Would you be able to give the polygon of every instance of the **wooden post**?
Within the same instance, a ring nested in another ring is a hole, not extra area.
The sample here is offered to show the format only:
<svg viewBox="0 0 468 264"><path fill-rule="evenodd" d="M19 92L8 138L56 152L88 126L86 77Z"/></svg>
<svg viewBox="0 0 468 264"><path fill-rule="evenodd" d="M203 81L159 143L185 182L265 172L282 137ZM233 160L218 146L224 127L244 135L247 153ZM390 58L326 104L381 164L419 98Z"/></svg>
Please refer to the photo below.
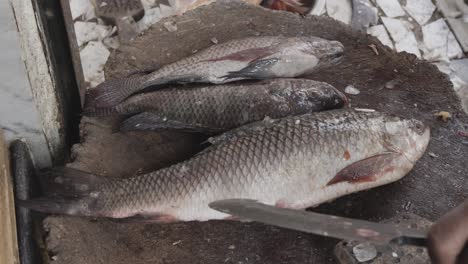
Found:
<svg viewBox="0 0 468 264"><path fill-rule="evenodd" d="M8 148L5 141L3 132L0 128L0 262L3 263L19 264L19 258L17 238L15 210L12 177L10 173L9 155Z"/></svg>

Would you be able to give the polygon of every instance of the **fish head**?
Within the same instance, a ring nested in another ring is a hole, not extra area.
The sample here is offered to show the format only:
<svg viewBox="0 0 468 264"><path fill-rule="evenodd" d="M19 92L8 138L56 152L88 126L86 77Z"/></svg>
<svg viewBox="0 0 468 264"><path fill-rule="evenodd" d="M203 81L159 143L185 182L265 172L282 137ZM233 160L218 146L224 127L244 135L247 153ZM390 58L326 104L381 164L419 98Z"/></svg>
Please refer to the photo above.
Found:
<svg viewBox="0 0 468 264"><path fill-rule="evenodd" d="M319 105L327 109L331 109L340 108L348 104L348 100L345 94L340 91L331 85L325 83L319 82L315 82L311 87L307 87L304 91L304 101L311 103L311 105Z"/></svg>
<svg viewBox="0 0 468 264"><path fill-rule="evenodd" d="M341 62L344 56L344 51L345 49L342 43L338 41L332 41L316 37L310 37L304 37L303 41L304 40L306 44L302 50L304 53L315 56L319 61L319 66L330 66L335 65Z"/></svg>
<svg viewBox="0 0 468 264"><path fill-rule="evenodd" d="M430 139L430 128L419 120L413 119L404 119L394 116L387 116L384 124L384 143L388 150L394 152L401 154L411 163L413 164L421 158L426 149Z"/></svg>

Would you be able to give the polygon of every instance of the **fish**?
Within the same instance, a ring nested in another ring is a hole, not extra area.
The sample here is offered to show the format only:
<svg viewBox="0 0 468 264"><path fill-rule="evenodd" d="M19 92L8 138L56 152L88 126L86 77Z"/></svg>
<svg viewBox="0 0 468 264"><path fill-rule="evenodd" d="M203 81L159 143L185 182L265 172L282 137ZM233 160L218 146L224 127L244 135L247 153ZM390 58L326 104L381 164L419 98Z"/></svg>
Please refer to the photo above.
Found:
<svg viewBox="0 0 468 264"><path fill-rule="evenodd" d="M233 40L212 46L193 55L170 64L165 65L151 73L144 75L136 75L122 78L107 80L96 87L88 90L86 98L87 104L95 107L106 108L114 106L124 100L129 96L150 87L154 88L171 83L192 83L197 82L219 84L241 80L248 79L293 78L308 74L322 68L330 67L339 63L344 55L344 47L339 41L331 41L312 36L302 37L264 36L266 37L251 37Z"/></svg>
<svg viewBox="0 0 468 264"><path fill-rule="evenodd" d="M279 118L288 116L333 109L342 108L347 102L346 96L338 90L327 83L304 79L272 79L253 83L230 84L211 86L203 86L195 88L176 88L159 90L135 95L130 97L113 108L109 109L96 108L88 109L86 113L92 116L121 115L133 115L122 122L120 127L122 132L137 130L154 130L169 129L189 132L212 133L220 133L249 123L267 118Z"/></svg>
<svg viewBox="0 0 468 264"><path fill-rule="evenodd" d="M417 119L407 119L380 112L360 112L350 109L340 109L283 118L262 130L255 130L249 134L211 146L187 160L153 172L123 179L97 176L86 172L63 169L57 173L50 173L49 181L54 185L55 192L50 191L47 197L19 201L21 206L43 212L76 216L103 217L133 222L159 222L200 221L228 219L229 215L210 209L208 204L217 200L232 199L253 199L265 204L286 208L301 209L311 207L351 193L369 189L399 180L410 172L425 151L430 139L430 128Z"/></svg>

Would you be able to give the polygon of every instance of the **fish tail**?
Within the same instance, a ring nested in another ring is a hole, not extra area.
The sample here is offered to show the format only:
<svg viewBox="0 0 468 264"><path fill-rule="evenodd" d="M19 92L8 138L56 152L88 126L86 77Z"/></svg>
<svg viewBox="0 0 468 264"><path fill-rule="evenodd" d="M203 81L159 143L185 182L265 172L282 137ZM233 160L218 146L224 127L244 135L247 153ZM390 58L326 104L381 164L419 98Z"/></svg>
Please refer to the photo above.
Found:
<svg viewBox="0 0 468 264"><path fill-rule="evenodd" d="M110 180L105 177L100 177L92 174L69 168L55 168L46 172L41 174L41 179L45 195L42 197L35 198L28 200L19 200L18 205L26 208L45 213L70 215L85 216L99 216L99 211L96 207L96 205L100 185Z"/></svg>
<svg viewBox="0 0 468 264"><path fill-rule="evenodd" d="M146 76L137 76L133 77L108 80L94 88L89 90L87 94L86 101L86 105L97 108L109 108L114 106L118 104L134 93L142 90L147 87L145 83L146 79Z"/></svg>

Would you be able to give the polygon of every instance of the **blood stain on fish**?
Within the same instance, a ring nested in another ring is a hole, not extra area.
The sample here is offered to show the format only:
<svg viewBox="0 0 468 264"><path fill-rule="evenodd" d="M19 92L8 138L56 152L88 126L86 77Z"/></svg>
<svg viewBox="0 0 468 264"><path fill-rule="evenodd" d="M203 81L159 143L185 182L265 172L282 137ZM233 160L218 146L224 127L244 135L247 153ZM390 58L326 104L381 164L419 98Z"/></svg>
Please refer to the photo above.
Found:
<svg viewBox="0 0 468 264"><path fill-rule="evenodd" d="M349 160L351 156L348 150L347 149L344 153L344 158L345 160Z"/></svg>

